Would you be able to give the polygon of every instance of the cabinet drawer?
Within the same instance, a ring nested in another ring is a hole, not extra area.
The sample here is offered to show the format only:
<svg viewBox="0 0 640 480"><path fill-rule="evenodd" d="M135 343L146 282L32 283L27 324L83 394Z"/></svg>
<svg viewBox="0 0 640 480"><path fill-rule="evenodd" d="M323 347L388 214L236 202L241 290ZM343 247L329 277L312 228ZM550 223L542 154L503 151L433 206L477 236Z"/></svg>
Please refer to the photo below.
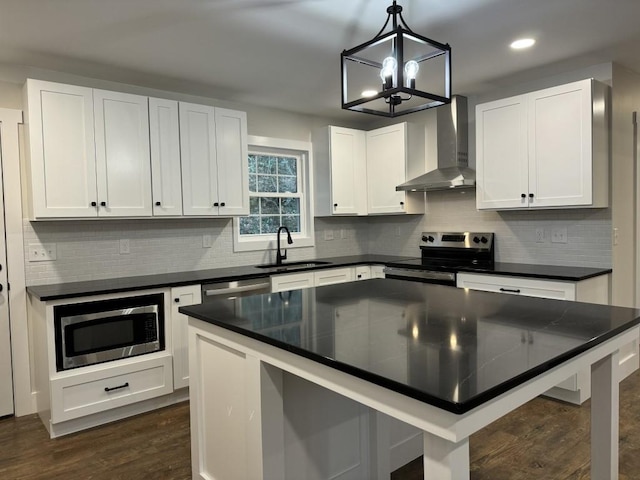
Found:
<svg viewBox="0 0 640 480"><path fill-rule="evenodd" d="M354 268L339 268L322 270L314 273L314 286L321 286L342 283L350 282L354 281Z"/></svg>
<svg viewBox="0 0 640 480"><path fill-rule="evenodd" d="M301 289L306 288L310 288L314 286L314 278L312 272L303 273L282 275L276 275L271 277L271 286L272 292L278 292Z"/></svg>
<svg viewBox="0 0 640 480"><path fill-rule="evenodd" d="M51 381L51 423L57 423L92 414L171 393L173 389L171 356L166 354L160 357L137 361L100 370L96 369L90 372L62 377Z"/></svg>
<svg viewBox="0 0 640 480"><path fill-rule="evenodd" d="M576 293L575 283L571 282L567 282L544 280L539 280L527 278L502 276L461 273L457 275L457 286L461 288L511 294L516 294L535 297L574 301Z"/></svg>

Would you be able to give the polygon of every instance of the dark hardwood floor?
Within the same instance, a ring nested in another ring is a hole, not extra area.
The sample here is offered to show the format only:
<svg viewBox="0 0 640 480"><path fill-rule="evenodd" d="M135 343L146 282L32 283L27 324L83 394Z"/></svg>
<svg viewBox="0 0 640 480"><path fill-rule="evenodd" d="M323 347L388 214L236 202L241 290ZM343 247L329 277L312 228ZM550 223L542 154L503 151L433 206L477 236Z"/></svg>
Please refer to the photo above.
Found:
<svg viewBox="0 0 640 480"><path fill-rule="evenodd" d="M115 423L56 439L50 440L44 427L36 415L0 420L0 480L34 479L94 480L167 479L185 480L190 478L189 403L183 403ZM537 398L472 436L470 442L472 480L541 480L589 480L589 426L590 408L589 401L580 408L543 398ZM620 404L620 480L640 479L640 372L636 372L621 384ZM391 480L418 480L423 478L421 463L419 459L394 472Z"/></svg>

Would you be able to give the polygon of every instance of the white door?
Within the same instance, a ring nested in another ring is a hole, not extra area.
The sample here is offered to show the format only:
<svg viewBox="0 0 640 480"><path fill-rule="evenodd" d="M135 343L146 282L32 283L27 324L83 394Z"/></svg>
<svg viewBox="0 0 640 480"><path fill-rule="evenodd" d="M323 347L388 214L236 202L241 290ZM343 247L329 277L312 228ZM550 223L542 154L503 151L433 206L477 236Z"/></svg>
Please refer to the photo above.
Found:
<svg viewBox="0 0 640 480"><path fill-rule="evenodd" d="M93 94L92 89L29 79L27 83L28 112L27 117L30 148L30 164L32 183L31 192L34 218L69 217L97 217L96 175L94 133Z"/></svg>
<svg viewBox="0 0 640 480"><path fill-rule="evenodd" d="M592 205L592 116L591 79L547 89L529 94L529 189L533 196L530 203L532 207L555 206Z"/></svg>
<svg viewBox="0 0 640 480"><path fill-rule="evenodd" d="M338 127L330 127L331 189L331 200L333 208L333 214L366 215L366 140L364 131Z"/></svg>
<svg viewBox="0 0 640 480"><path fill-rule="evenodd" d="M149 114L152 190L154 216L182 216L182 190L180 152L178 105L177 101L154 98L149 98Z"/></svg>
<svg viewBox="0 0 640 480"><path fill-rule="evenodd" d="M94 89L94 101L96 160L98 187L98 216L152 216L151 195L151 171L149 137L148 97Z"/></svg>
<svg viewBox="0 0 640 480"><path fill-rule="evenodd" d="M0 290L0 417L14 413L13 392L12 364L11 353L8 297L7 284L7 263L4 208L4 196L2 182L0 182ZM2 175L1 168L2 163L0 157L0 179Z"/></svg>
<svg viewBox="0 0 640 480"><path fill-rule="evenodd" d="M216 152L217 166L217 183L219 199L219 215L249 215L249 207L247 121L245 112L216 108L215 113Z"/></svg>
<svg viewBox="0 0 640 480"><path fill-rule="evenodd" d="M217 163L216 159L215 118L214 107L180 102L179 106L180 140L182 169L183 211L184 215L194 215L209 216L218 214L219 206L217 183Z"/></svg>
<svg viewBox="0 0 640 480"><path fill-rule="evenodd" d="M528 129L527 108L527 95L522 95L476 106L476 160L477 182L476 193L477 209L527 208L529 204L527 133Z"/></svg>
<svg viewBox="0 0 640 480"><path fill-rule="evenodd" d="M366 139L368 202L368 214L404 213L405 192L398 192L395 188L406 181L406 124L402 123L367 132Z"/></svg>

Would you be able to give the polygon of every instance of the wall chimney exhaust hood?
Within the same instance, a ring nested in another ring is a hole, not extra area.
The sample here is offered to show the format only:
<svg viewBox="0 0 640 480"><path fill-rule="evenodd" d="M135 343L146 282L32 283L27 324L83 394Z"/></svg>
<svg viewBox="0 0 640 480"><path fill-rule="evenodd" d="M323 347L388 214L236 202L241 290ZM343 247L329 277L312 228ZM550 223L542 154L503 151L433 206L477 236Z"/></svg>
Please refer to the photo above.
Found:
<svg viewBox="0 0 640 480"><path fill-rule="evenodd" d="M436 108L437 120L437 152L438 168L422 175L396 187L396 191L428 191L475 187L476 181L475 171L468 167L468 125L467 98L463 96L453 96L450 104Z"/></svg>

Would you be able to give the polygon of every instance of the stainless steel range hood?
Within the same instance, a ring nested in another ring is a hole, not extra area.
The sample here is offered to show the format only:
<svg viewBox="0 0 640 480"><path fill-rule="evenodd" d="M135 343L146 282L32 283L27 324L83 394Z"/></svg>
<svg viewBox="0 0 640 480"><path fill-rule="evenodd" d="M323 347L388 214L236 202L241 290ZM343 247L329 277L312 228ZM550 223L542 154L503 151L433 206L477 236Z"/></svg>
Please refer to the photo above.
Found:
<svg viewBox="0 0 640 480"><path fill-rule="evenodd" d="M476 180L475 171L468 167L468 127L467 98L463 96L454 96L450 104L436 108L437 118L437 152L438 168L422 175L396 187L396 191L427 191L475 187Z"/></svg>

